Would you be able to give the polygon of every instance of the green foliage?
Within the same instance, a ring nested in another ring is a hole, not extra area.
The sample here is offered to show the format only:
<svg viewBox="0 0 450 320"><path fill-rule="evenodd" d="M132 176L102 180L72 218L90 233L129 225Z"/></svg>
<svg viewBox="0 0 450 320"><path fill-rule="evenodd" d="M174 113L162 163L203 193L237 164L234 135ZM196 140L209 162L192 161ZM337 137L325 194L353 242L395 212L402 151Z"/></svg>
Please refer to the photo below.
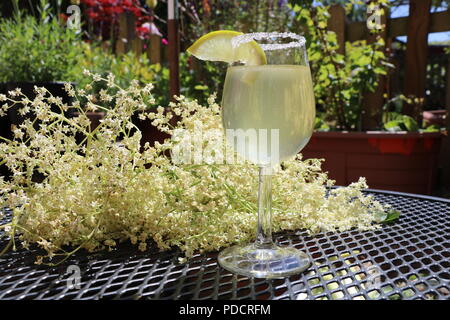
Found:
<svg viewBox="0 0 450 320"><path fill-rule="evenodd" d="M315 121L314 129L317 131L330 131L331 128L330 127L326 121L324 121L324 117L322 113L318 113L320 114L317 114Z"/></svg>
<svg viewBox="0 0 450 320"><path fill-rule="evenodd" d="M181 94L192 99L195 99L202 103L205 103L210 95L216 93L221 97L223 82L225 77L227 65L221 63L206 61L202 61L200 62L193 57L188 55L187 53L181 53L180 58L180 90Z"/></svg>
<svg viewBox="0 0 450 320"><path fill-rule="evenodd" d="M120 55L115 55L103 48L94 44L82 43L83 51L82 58L76 68L77 77L76 82L78 87L83 88L91 85L91 80L87 78L83 75L83 70L88 70L99 75L105 79L109 73L114 75L116 83L122 88L131 86L132 82L136 81L141 85L153 83L154 87L153 92L157 105L168 105L168 94L169 70L159 64L151 64L150 60L145 54L138 56L132 52ZM97 95L103 90L107 90L107 84L103 82L95 82L92 86L92 92ZM103 107L111 107L115 101L104 101L101 103Z"/></svg>
<svg viewBox="0 0 450 320"><path fill-rule="evenodd" d="M411 117L406 115L398 114L394 113L396 114L391 114L390 117L394 118L393 120L389 121L384 124L384 129L391 132L402 131L414 132L418 132L419 131L419 127L416 121Z"/></svg>
<svg viewBox="0 0 450 320"><path fill-rule="evenodd" d="M331 128L339 130L361 130L362 102L364 92L372 92L376 87L378 77L385 74L389 66L383 50L384 42L382 38L374 34L376 40L370 43L365 41L345 42L345 54L341 54L335 33L327 30L329 15L327 6L304 6L294 5L292 8L296 15L296 29L303 31L308 43L308 55L313 78L316 101L325 121ZM362 5L357 1L352 1L346 4L347 13L351 12L353 6ZM381 6L386 5L386 1L382 0L376 2Z"/></svg>
<svg viewBox="0 0 450 320"><path fill-rule="evenodd" d="M441 129L438 126L434 125L429 126L423 129L421 127L414 118L408 116L401 113L405 104L417 104L424 100L423 99L412 96L399 95L389 100L383 108L384 110L382 119L383 123L383 129L392 132L404 131L411 132L437 132Z"/></svg>
<svg viewBox="0 0 450 320"><path fill-rule="evenodd" d="M229 29L245 32L268 31L289 31L304 34L307 39L309 58L315 86L314 90L320 113L324 116L318 126L323 130L360 130L362 100L363 94L374 90L379 75L384 75L389 65L383 51L384 43L380 36L373 42L359 41L346 44L346 55L338 54L339 45L336 40L336 34L327 30L329 16L328 5L337 1L315 1L315 6L311 0L292 0L288 3L281 1L209 1L204 2L194 1L185 1L182 5L184 14L181 19L187 20L182 31L185 43L189 45L200 36L214 30ZM182 83L199 83L198 89L206 89L210 92L216 91L220 93L226 68L217 63L195 64L192 69L182 74ZM366 9L364 2L359 0L341 1L349 18L364 21ZM376 0L371 5L387 6L388 0ZM195 85L190 89L187 85L185 90L200 99L201 94L192 90Z"/></svg>
<svg viewBox="0 0 450 320"><path fill-rule="evenodd" d="M56 16L52 15L49 7L43 0L39 17L32 16L17 12L13 19L2 19L0 23L0 71L0 82L42 82L65 81L73 81L76 76L73 72L81 54L80 37L76 32L62 25Z"/></svg>
<svg viewBox="0 0 450 320"><path fill-rule="evenodd" d="M432 124L434 125L431 125L419 131L424 132L440 132L441 130L441 129L438 125Z"/></svg>
<svg viewBox="0 0 450 320"><path fill-rule="evenodd" d="M292 24L294 17L291 10L287 4L288 1L245 0L234 1L224 0L209 1L188 0L179 2L183 13L181 17L182 21L182 36L184 41L188 44L192 43L201 36L209 32L217 30L237 30L247 32L286 31ZM311 0L305 1L311 3Z"/></svg>
<svg viewBox="0 0 450 320"><path fill-rule="evenodd" d="M149 59L145 54L138 56L132 52L121 55L115 55L95 44L82 43L83 53L79 64L76 68L76 74L78 74L76 81L78 87L83 88L87 85L91 85L91 81L83 76L83 70L87 70L100 75L105 79L110 72L114 75L116 83L121 87L129 87L133 80L137 80L140 85L144 85L150 83L154 85L152 92L156 101L156 105L166 106L170 103L169 90L169 70L166 66L159 64L151 64ZM185 53L181 53L180 58L180 94L185 96L193 100L197 100L202 103L206 102L208 97L215 92L221 92L221 86L226 69L226 65L218 66L211 62L205 64L204 68L199 68L199 64L194 61ZM92 90L97 96L101 90L106 90L106 83L98 82L94 82ZM102 102L102 106L109 107L115 102L111 101L109 102Z"/></svg>
<svg viewBox="0 0 450 320"><path fill-rule="evenodd" d="M234 1L223 0L209 1L185 0L180 2L181 10L181 35L184 48L190 46L193 42L206 33L217 30L238 30L242 32L273 31L283 31L290 30L295 18L291 9L287 4L287 1L246 0ZM216 91L220 98L227 65L215 62L199 62L192 58L187 59L183 54L180 58L181 71L181 91L185 96L192 97L204 102L208 96ZM310 0L300 0L310 2Z"/></svg>

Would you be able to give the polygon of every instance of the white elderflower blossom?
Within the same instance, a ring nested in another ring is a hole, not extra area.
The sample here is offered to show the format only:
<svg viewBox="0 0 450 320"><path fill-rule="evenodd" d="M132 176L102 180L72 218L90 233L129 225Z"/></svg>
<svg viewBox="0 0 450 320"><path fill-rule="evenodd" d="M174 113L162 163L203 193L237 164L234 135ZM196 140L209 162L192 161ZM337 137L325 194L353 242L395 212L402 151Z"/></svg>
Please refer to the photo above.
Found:
<svg viewBox="0 0 450 320"><path fill-rule="evenodd" d="M72 85L71 84L66 82L65 84L64 82L64 89L66 93L67 93L69 97L75 97L76 94L74 89Z"/></svg>
<svg viewBox="0 0 450 320"><path fill-rule="evenodd" d="M22 94L21 89L22 88L17 88L14 90L8 91L8 95L13 98L21 95Z"/></svg>
<svg viewBox="0 0 450 320"><path fill-rule="evenodd" d="M102 80L101 76L98 74L93 74L92 77L95 82L98 82Z"/></svg>
<svg viewBox="0 0 450 320"><path fill-rule="evenodd" d="M115 76L111 73L109 73L107 77L107 86L110 87L114 87L115 85Z"/></svg>
<svg viewBox="0 0 450 320"><path fill-rule="evenodd" d="M96 98L83 90L77 90L78 95L87 102L83 109L78 99L63 109L74 109L79 113L71 119L51 109L52 102L60 104L62 100L37 87L37 96L28 104L41 123L35 128L33 119L26 119L19 128L14 128L14 139L0 142L1 159L13 174L8 179L0 177L1 205L15 208L13 222L4 226L7 236L19 232L24 248L33 242L47 251L47 257L39 257L37 263L44 262L56 255L63 256L67 253L60 248L68 245L93 251L111 248L127 239L141 250L147 250L147 242L152 239L162 251L177 245L189 257L196 251L203 252L218 249L236 242L249 241L255 234L257 201L255 192L258 181L257 168L244 161L234 165L227 165L228 158L222 146L225 139L221 122L220 107L211 95L207 107L181 96L167 108L156 106L151 113L143 113L151 95L151 84L141 88L135 82L130 89L119 88L111 74L105 80L94 74L94 81L103 81L118 90L113 94L106 89L100 93L100 100L115 102L115 107L110 109L93 133L85 111L101 108L93 103ZM320 161L316 159L302 160L300 156L295 159L285 162L274 177L273 205L273 231L305 228L311 232L345 230L356 227L363 230L376 228L374 212L387 210L380 203L361 192L367 187L364 178L346 188L327 190L333 183L320 168ZM137 110L141 119L149 119L159 130L175 136L151 147L148 142L142 148L140 142L142 136L131 119ZM170 155L187 136L206 151L194 164L177 163ZM18 104L23 98L20 92L14 91ZM13 104L9 102L1 107L4 113ZM35 181L33 173L39 173L43 181ZM75 89L68 85L65 90L75 95ZM171 121L175 114L178 120L175 125Z"/></svg>
<svg viewBox="0 0 450 320"><path fill-rule="evenodd" d="M101 89L99 95L100 93L100 100L107 102L108 102L112 101L112 96L108 94L108 91L103 89Z"/></svg>

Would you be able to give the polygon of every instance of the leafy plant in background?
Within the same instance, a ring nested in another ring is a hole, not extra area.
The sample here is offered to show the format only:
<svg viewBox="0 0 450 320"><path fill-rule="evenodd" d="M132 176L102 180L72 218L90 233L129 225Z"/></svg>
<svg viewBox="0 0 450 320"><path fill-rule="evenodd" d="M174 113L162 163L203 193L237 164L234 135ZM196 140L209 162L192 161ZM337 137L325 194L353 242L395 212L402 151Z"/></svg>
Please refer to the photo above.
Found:
<svg viewBox="0 0 450 320"><path fill-rule="evenodd" d="M41 5L41 0L2 0L0 3L0 16L4 18L10 18L18 11L19 7L22 12L36 16L39 14L39 9ZM63 12L64 12L67 7L72 4L79 4L79 1L75 0L46 0L45 2L52 8L54 13L58 16Z"/></svg>
<svg viewBox="0 0 450 320"><path fill-rule="evenodd" d="M351 1L345 0L321 0L321 4L326 6L337 5L341 5L342 7L346 7L346 14L347 18L351 21L355 21L364 22L367 20L367 10L366 4L370 1L362 0L355 0ZM299 1L293 1L290 3L294 4ZM303 3L308 1L303 0ZM302 0L300 0L301 3L298 5L301 5Z"/></svg>
<svg viewBox="0 0 450 320"><path fill-rule="evenodd" d="M286 0L242 0L230 1L218 0L214 1L180 0L181 11L184 13L181 17L181 29L182 39L187 43L191 43L203 35L209 32L221 29L225 29L238 30L244 32L286 31L292 23L294 19L293 13Z"/></svg>
<svg viewBox="0 0 450 320"><path fill-rule="evenodd" d="M197 100L202 103L206 102L207 98L214 93L217 93L221 97L223 83L226 72L227 65L213 62L205 61L201 64L197 63L197 61L194 57L190 56L186 53L180 53L180 93L185 96Z"/></svg>
<svg viewBox="0 0 450 320"><path fill-rule="evenodd" d="M201 36L209 32L221 29L236 30L244 32L269 31L283 31L290 30L294 17L292 10L288 5L288 1L262 0L251 0L229 1L221 0L211 1L179 0L182 13L180 17L182 47L182 51L190 45ZM227 65L225 64L207 62L197 63L194 58L188 58L181 55L181 91L184 95L205 101L206 97L216 91L220 98ZM183 64L187 61L188 65Z"/></svg>
<svg viewBox="0 0 450 320"><path fill-rule="evenodd" d="M91 70L106 77L108 73L114 74L118 83L124 87L130 86L133 79L142 84L153 82L155 86L154 92L158 94L157 104L165 105L169 104L168 93L168 69L158 64L152 65L145 55L139 57L131 52L123 55L115 55L101 48L101 44L83 42L80 35L63 24L47 1L42 1L35 14L26 14L17 7L15 17L11 19L3 19L0 23L0 71L0 82L42 82L65 81L74 82L80 87L85 87L89 82L83 75L83 69ZM98 95L103 88L100 84L92 90ZM109 103L103 102L105 106Z"/></svg>
<svg viewBox="0 0 450 320"><path fill-rule="evenodd" d="M151 64L150 59L144 54L139 56L131 51L125 54L117 55L110 53L97 44L82 43L83 53L75 73L79 75L76 79L77 84L81 89L92 83L87 78L83 76L83 70L89 70L105 77L110 73L114 75L117 83L122 87L126 87L130 86L133 80L142 85L152 83L154 87L152 91L155 95L155 99L156 105L168 106L170 101L169 92L169 70L165 65L157 64ZM206 69L210 78L204 80L212 81L215 85L208 86L198 82L199 77L193 65L193 60L185 53L181 53L180 58L180 93L190 99L205 103L208 97L215 92L220 92L223 78L225 71L216 66L212 63L207 64ZM106 90L106 84L101 82L94 82L92 90L95 95L99 95L101 90ZM101 106L108 107L114 104L112 101L107 102L103 101Z"/></svg>
<svg viewBox="0 0 450 320"><path fill-rule="evenodd" d="M383 108L383 128L388 131L393 132L403 131L412 132L437 132L441 129L435 125L431 125L423 129L420 128L425 126L423 125L419 125L415 119L407 115L401 113L405 104L420 103L423 99L417 97L411 96L406 97L406 96L400 94L391 99L387 102Z"/></svg>
<svg viewBox="0 0 450 320"><path fill-rule="evenodd" d="M13 19L1 19L0 24L0 71L0 82L39 82L72 81L76 78L74 70L82 53L80 45L80 36L74 31L60 24L58 17L52 14L49 6L46 1L41 1L38 16L26 15L18 10Z"/></svg>
<svg viewBox="0 0 450 320"><path fill-rule="evenodd" d="M302 30L308 42L308 54L313 77L315 95L322 121L315 126L324 129L345 130L361 130L362 101L364 93L372 91L376 88L378 76L385 75L389 66L383 50L384 42L382 38L378 36L374 42L370 43L364 40L352 42L346 42L345 54L338 53L339 46L335 33L327 30L329 17L328 6L310 5L303 6L295 5L292 8L296 15L295 29ZM347 13L351 12L353 6L358 5L359 1L352 1L346 5ZM387 6L387 1L383 0L372 1L373 5Z"/></svg>
<svg viewBox="0 0 450 320"><path fill-rule="evenodd" d="M346 55L339 54L335 33L327 30L329 15L329 1L294 0L288 1L195 1L184 0L180 2L184 13L183 18L190 23L182 22L184 39L188 44L209 31L221 29L230 29L244 32L267 31L290 31L304 34L308 42L308 53L311 64L315 94L322 120L318 121L317 126L323 130L360 130L363 93L373 91L376 87L378 77L385 74L389 65L383 51L384 44L383 39L379 38L371 44L366 41L346 42ZM220 93L222 80L218 74L224 74L224 69L202 65L194 64L194 77L203 87L214 88ZM354 0L343 3L349 16L361 17L365 15L366 7L362 1ZM388 6L388 0L372 1L371 5Z"/></svg>
<svg viewBox="0 0 450 320"><path fill-rule="evenodd" d="M91 85L91 81L83 75L83 70L89 70L98 74L106 78L109 73L114 74L116 83L121 87L129 87L133 80L142 85L153 83L154 87L153 92L157 95L156 104L165 106L169 104L168 90L169 72L167 68L157 64L151 64L150 60L145 54L138 56L131 51L125 54L117 55L111 53L100 46L95 44L83 43L83 57L77 67L77 73L79 76L76 80L77 85L81 88ZM106 89L106 83L102 82L94 82L92 91L97 97L101 91ZM103 106L108 108L115 102L111 101L98 101Z"/></svg>

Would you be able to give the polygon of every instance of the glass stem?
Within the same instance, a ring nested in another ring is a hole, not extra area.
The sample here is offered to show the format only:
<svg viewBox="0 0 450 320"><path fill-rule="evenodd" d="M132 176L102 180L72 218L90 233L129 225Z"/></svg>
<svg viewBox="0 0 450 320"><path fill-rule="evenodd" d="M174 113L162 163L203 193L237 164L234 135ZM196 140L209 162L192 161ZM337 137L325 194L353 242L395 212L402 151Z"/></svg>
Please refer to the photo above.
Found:
<svg viewBox="0 0 450 320"><path fill-rule="evenodd" d="M273 242L272 237L271 218L272 186L272 167L268 166L259 167L259 175L258 210L258 221L257 232L256 245L260 247L268 247L272 246Z"/></svg>

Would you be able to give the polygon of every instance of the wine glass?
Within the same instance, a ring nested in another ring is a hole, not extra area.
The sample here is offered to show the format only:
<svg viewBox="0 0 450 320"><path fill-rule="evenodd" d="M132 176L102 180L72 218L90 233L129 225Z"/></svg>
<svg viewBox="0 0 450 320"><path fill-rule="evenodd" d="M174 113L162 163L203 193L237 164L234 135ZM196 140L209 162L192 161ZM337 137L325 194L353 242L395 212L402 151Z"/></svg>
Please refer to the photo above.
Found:
<svg viewBox="0 0 450 320"><path fill-rule="evenodd" d="M312 135L315 117L315 104L312 81L306 51L304 37L291 33L254 33L237 36L232 39L232 45L237 51L241 45L255 40L265 53L267 64L254 66L236 63L228 67L223 91L222 112L223 124L228 142L241 157L259 166L258 219L256 242L249 244L232 246L220 252L218 262L224 268L234 273L257 278L279 278L302 272L310 266L310 260L305 253L291 246L279 246L273 242L271 228L272 175L274 167L284 160L294 157L307 143Z"/></svg>

